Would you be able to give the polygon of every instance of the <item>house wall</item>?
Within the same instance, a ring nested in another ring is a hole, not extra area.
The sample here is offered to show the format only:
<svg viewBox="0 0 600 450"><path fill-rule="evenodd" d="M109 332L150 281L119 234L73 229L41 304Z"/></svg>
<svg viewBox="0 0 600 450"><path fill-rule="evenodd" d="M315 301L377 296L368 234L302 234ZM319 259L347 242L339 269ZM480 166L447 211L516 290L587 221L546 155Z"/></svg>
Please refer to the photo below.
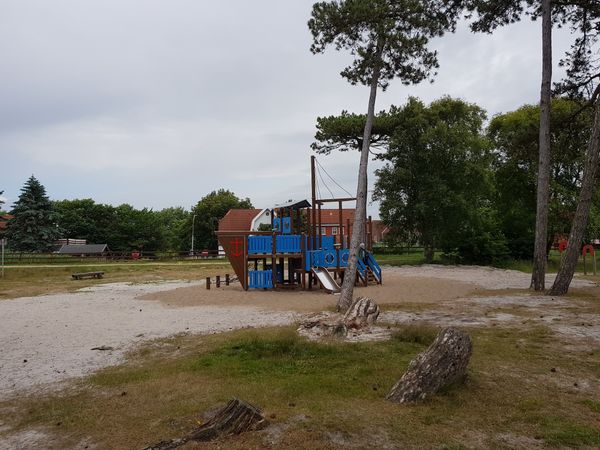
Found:
<svg viewBox="0 0 600 450"><path fill-rule="evenodd" d="M258 231L259 228L261 224L266 224L270 225L271 223L271 213L269 209L263 209L253 220L251 226L251 231Z"/></svg>

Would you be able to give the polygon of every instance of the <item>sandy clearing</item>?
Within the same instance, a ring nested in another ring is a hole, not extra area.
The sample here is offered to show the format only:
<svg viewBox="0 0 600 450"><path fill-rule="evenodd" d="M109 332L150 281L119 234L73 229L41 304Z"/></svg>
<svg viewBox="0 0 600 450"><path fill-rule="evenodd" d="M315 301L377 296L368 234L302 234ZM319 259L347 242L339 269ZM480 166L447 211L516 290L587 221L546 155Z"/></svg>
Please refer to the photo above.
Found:
<svg viewBox="0 0 600 450"><path fill-rule="evenodd" d="M0 398L7 397L23 389L48 388L49 384L88 374L93 371L122 361L124 353L138 343L179 333L216 333L249 326L253 327L286 325L300 320L306 314L333 308L337 297L319 291L308 292L292 291L242 291L239 285L207 291L201 282L179 282L133 284L121 283L104 284L82 289L77 292L0 301ZM384 268L384 285L357 289L356 295L370 295L380 304L396 310L407 304L421 304L428 309L435 309L429 319L452 324L453 318L468 306L465 299L483 299L509 297L511 293L502 293L502 297L488 297L493 289L523 289L529 285L529 275L520 272L478 267L419 266L419 267ZM458 316L458 323L475 326L489 324L489 320L482 320L477 317L485 312L482 308L474 308L470 315ZM411 321L420 316L400 316L388 315L388 321L402 322ZM495 315L492 320L513 322L523 318ZM596 322L585 331L586 337L597 332ZM589 282L577 279L575 286L596 286ZM113 346L113 351L90 350L99 346ZM514 295L504 303L521 302ZM491 301L488 306L497 308L500 304ZM568 327L572 324L563 322L562 327Z"/></svg>
<svg viewBox="0 0 600 450"><path fill-rule="evenodd" d="M244 291L238 283L227 287L223 286L219 289L213 287L209 290L192 287L181 287L171 291L156 292L141 296L141 300L155 300L170 308L209 306L246 306L250 305L272 311L317 312L335 307L337 297L318 289L311 291L278 291L256 290ZM476 283L449 279L439 279L434 276L405 276L393 268L388 268L384 274L384 285L355 288L355 296L371 296L381 305L399 305L409 303L433 303L460 298L470 294L477 294L479 289Z"/></svg>
<svg viewBox="0 0 600 450"><path fill-rule="evenodd" d="M117 283L82 289L78 292L0 301L0 339L2 343L0 354L0 398L8 396L18 390L81 376L103 367L118 363L131 346L142 341L182 333L216 333L249 326L285 325L296 319L294 313L280 312L268 313L252 306L229 308L221 306L179 309L166 308L158 302L141 301L135 298L142 294L171 290L184 286L201 289L200 283L169 282L137 285ZM99 351L90 349L103 345L113 347L114 351Z"/></svg>

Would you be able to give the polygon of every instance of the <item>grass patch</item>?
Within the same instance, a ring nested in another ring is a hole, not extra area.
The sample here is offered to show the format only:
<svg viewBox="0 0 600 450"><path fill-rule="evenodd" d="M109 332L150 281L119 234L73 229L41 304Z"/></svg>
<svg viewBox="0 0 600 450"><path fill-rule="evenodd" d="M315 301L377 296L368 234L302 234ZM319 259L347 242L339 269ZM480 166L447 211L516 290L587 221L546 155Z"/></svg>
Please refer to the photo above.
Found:
<svg viewBox="0 0 600 450"><path fill-rule="evenodd" d="M195 262L167 263L127 262L110 264L60 266L56 267L48 266L9 267L5 269L5 278L0 279L0 299L47 294L62 292L71 292L84 287L113 282L146 282L172 280L200 280L206 277L218 274L234 273L228 262L223 260L207 262ZM98 280L90 279L73 281L71 275L78 272L91 272L93 271L101 271L105 272L104 279Z"/></svg>
<svg viewBox="0 0 600 450"><path fill-rule="evenodd" d="M594 379L600 357L557 351L556 342L546 327L538 327L523 331L512 329L482 329L473 331L474 353L466 384L452 387L418 406L398 406L385 401L385 395L405 370L410 360L429 345L436 332L433 327L410 326L397 329L392 339L386 342L348 344L336 342L318 343L306 341L289 328L246 330L210 336L180 336L152 343L131 354L127 364L103 370L83 381L74 391L63 394L29 397L0 404L0 409L14 411L4 420L14 428L41 427L54 430L63 438L65 447L74 446L87 437L101 448L129 449L184 435L203 420L202 414L236 395L262 407L275 424L291 424L274 448L336 448L350 443L357 448L391 447L412 448L507 448L500 437L509 430L513 435L540 438L549 446L597 446L600 426L597 401L563 388L548 377L571 376ZM265 448L265 434L250 433L220 442L225 449ZM191 448L213 448L214 444L198 445ZM293 422L299 414L307 418L301 422Z"/></svg>
<svg viewBox="0 0 600 450"><path fill-rule="evenodd" d="M392 333L392 339L400 342L411 343L429 346L434 340L439 331L439 328L422 324L411 324L402 326Z"/></svg>

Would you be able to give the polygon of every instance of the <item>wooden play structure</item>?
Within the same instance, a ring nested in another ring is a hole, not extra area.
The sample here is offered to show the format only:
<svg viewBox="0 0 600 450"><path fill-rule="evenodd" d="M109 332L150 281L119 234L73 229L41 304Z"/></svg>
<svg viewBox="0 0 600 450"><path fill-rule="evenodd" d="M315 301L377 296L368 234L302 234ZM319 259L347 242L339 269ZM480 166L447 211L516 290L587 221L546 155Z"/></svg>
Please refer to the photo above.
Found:
<svg viewBox="0 0 600 450"><path fill-rule="evenodd" d="M333 198L327 199L317 198L315 159L314 155L311 159L311 176L312 200L290 201L274 207L271 211L271 231L261 231L235 230L218 232L218 238L241 284L244 289L260 289L293 288L310 289L319 286L331 293L339 292L350 255L349 245L351 233L351 224L348 218L345 228L342 223L342 211L344 202L356 201L356 198ZM364 251L357 260L357 283L367 284L381 284L382 280L381 270L372 253L372 220L365 217L363 224L364 235L362 241L364 245ZM339 233L334 236L322 235L322 207L329 203L337 204L339 216Z"/></svg>

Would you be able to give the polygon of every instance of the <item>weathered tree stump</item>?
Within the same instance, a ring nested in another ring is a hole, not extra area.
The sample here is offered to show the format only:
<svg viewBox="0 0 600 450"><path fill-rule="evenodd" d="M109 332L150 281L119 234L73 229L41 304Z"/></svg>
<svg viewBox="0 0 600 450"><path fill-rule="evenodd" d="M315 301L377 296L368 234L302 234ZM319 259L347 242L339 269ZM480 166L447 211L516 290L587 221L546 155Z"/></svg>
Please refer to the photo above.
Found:
<svg viewBox="0 0 600 450"><path fill-rule="evenodd" d="M467 368L472 352L472 343L469 333L450 327L442 330L428 349L411 361L407 370L401 378L393 387L386 399L399 403L412 403L420 401L433 394L440 389L457 381L465 376Z"/></svg>
<svg viewBox="0 0 600 450"><path fill-rule="evenodd" d="M360 329L372 325L378 318L380 311L378 306L372 299L365 297L360 297L354 300L354 301L343 317L342 322L349 328Z"/></svg>
<svg viewBox="0 0 600 450"><path fill-rule="evenodd" d="M333 321L319 319L321 320L308 320L300 324L298 331L306 331L313 335L324 337L339 337L343 338L347 336L348 330L345 324L338 320Z"/></svg>
<svg viewBox="0 0 600 450"><path fill-rule="evenodd" d="M187 440L206 441L211 440L223 435L236 435L244 432L260 430L266 426L268 422L262 415L260 410L256 407L240 399L234 398L226 406L221 409L208 421L200 426L200 428L191 434Z"/></svg>
<svg viewBox="0 0 600 450"><path fill-rule="evenodd" d="M188 442L193 440L198 441L209 441L217 438L221 436L227 436L240 434L249 431L256 431L261 429L268 425L268 421L263 416L258 408L240 399L234 398L225 406L217 411L212 418L200 426L200 428L187 436L180 438L167 441L162 441L146 448L143 450L171 450L183 445Z"/></svg>
<svg viewBox="0 0 600 450"><path fill-rule="evenodd" d="M347 337L349 330L363 330L369 328L377 319L379 315L379 307L371 298L361 297L355 300L344 316L337 314L323 318L308 320L301 323L298 332L310 338L331 337L343 338Z"/></svg>

